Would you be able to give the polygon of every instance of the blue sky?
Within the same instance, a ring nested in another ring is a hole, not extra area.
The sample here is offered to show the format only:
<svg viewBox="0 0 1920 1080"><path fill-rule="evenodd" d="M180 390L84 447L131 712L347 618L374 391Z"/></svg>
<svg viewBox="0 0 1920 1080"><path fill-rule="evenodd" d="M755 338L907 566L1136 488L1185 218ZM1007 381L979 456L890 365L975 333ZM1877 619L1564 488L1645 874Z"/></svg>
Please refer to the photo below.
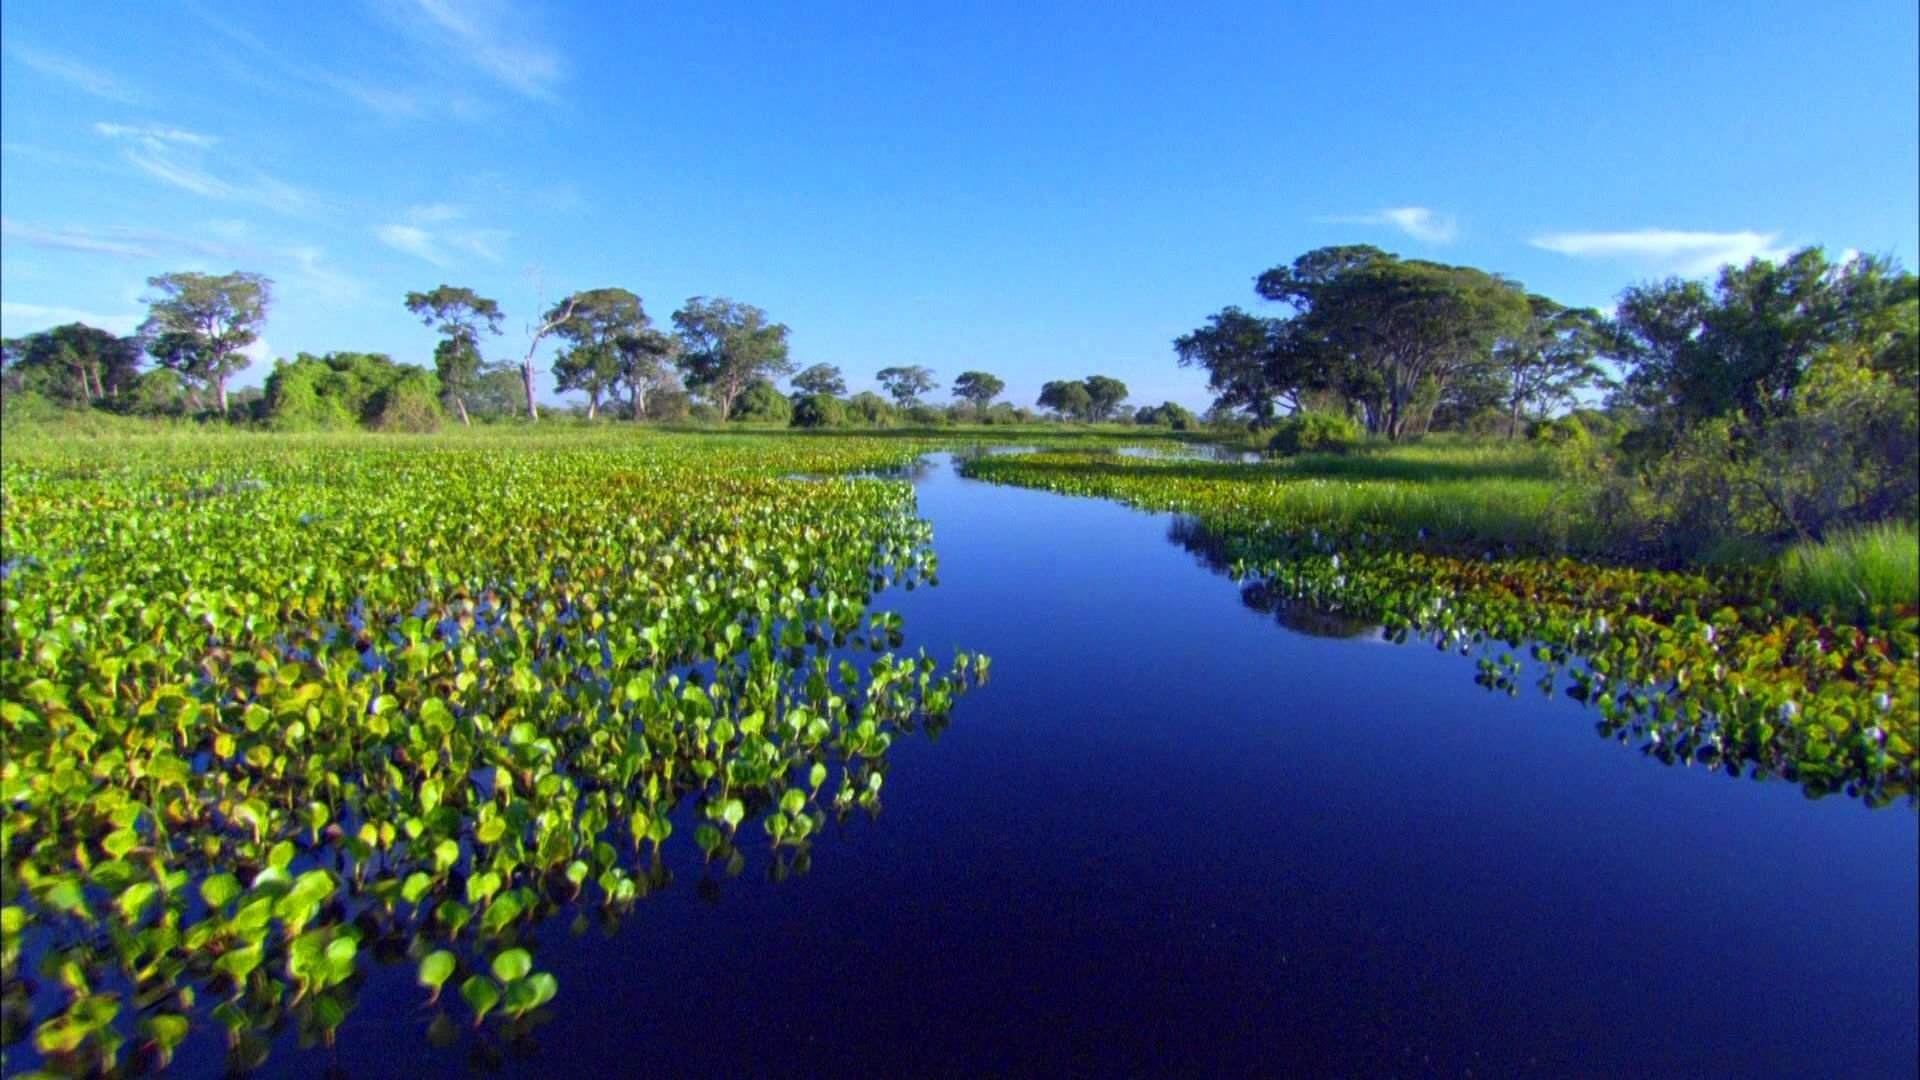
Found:
<svg viewBox="0 0 1920 1080"><path fill-rule="evenodd" d="M724 295L759 305L791 327L794 360L838 364L857 390L890 363L993 371L1028 405L1044 380L1105 372L1129 383L1133 401L1205 404L1204 375L1175 366L1169 341L1229 302L1259 309L1250 284L1259 271L1322 245L1354 242L1503 272L1565 302L1606 306L1626 283L1810 244L1891 254L1913 268L1920 237L1920 29L1913 0L1805 4L1347 5L827 4L580 5L513 0L347 0L326 4L85 4L11 0L0 11L0 328L9 336L77 318L124 333L140 320L147 276L176 269L264 271L278 283L263 355L353 348L427 364L434 337L403 310L403 293L448 281L499 299L510 322L488 355L517 361L538 299L603 285L633 289L659 324L689 295Z"/></svg>

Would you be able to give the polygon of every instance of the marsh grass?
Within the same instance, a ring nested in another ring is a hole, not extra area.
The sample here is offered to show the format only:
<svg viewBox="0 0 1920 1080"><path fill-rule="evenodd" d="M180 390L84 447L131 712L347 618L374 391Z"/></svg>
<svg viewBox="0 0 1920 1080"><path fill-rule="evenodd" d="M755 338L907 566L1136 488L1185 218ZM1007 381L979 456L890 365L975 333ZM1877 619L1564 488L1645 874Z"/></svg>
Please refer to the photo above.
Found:
<svg viewBox="0 0 1920 1080"><path fill-rule="evenodd" d="M1856 615L1878 605L1895 606L1920 603L1920 529L1911 523L1886 522L1834 534L1823 542L1796 544L1781 560L1780 586L1788 599L1805 610L1828 609Z"/></svg>

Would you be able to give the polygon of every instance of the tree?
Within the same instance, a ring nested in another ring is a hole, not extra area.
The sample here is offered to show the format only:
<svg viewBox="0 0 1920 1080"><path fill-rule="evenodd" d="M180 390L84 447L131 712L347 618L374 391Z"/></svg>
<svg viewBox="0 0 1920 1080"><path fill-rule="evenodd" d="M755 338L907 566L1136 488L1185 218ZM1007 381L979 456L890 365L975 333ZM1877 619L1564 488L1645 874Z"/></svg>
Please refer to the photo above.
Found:
<svg viewBox="0 0 1920 1080"><path fill-rule="evenodd" d="M106 331L74 322L0 343L8 371L16 378L20 387L82 409L95 399L114 398L137 378L142 349L138 338L119 338Z"/></svg>
<svg viewBox="0 0 1920 1080"><path fill-rule="evenodd" d="M1094 422L1102 422L1110 418L1125 400L1129 391L1124 382L1107 376L1093 375L1083 381L1089 395L1089 413Z"/></svg>
<svg viewBox="0 0 1920 1080"><path fill-rule="evenodd" d="M673 366L679 351L679 341L656 329L649 328L620 338L616 343L618 382L626 387L629 397L631 419L638 420L648 415L648 400L653 394L678 388Z"/></svg>
<svg viewBox="0 0 1920 1080"><path fill-rule="evenodd" d="M1819 247L1808 247L1778 263L1756 258L1743 267L1724 267L1714 285L1674 278L1630 288L1622 293L1611 328L1609 352L1628 369L1627 389L1634 404L1685 423L1736 414L1761 424L1790 412L1796 387L1816 356L1829 347L1858 345L1868 350L1871 365L1881 370L1913 369L1918 281L1886 259L1862 256L1835 265Z"/></svg>
<svg viewBox="0 0 1920 1080"><path fill-rule="evenodd" d="M1593 359L1601 344L1602 317L1593 309L1570 309L1543 296L1528 295L1530 316L1519 332L1501 341L1493 352L1493 373L1500 378L1507 413L1509 438L1518 437L1522 417L1528 410L1541 417L1556 406L1572 405L1580 388L1606 379L1606 371Z"/></svg>
<svg viewBox="0 0 1920 1080"><path fill-rule="evenodd" d="M879 371L876 375L877 379L899 408L906 408L918 403L918 398L935 387L934 372L922 366L890 366Z"/></svg>
<svg viewBox="0 0 1920 1080"><path fill-rule="evenodd" d="M572 316L577 302L577 296L569 296L546 313L541 322L526 326L530 344L520 366L520 372L527 416L530 421L537 421L539 417L534 377L535 373L534 360L541 341L564 326Z"/></svg>
<svg viewBox="0 0 1920 1080"><path fill-rule="evenodd" d="M819 395L837 396L845 394L847 387L841 372L837 366L820 363L809 367L792 377L791 382L798 396Z"/></svg>
<svg viewBox="0 0 1920 1080"><path fill-rule="evenodd" d="M228 410L227 382L231 375L249 364L242 350L257 341L271 301L272 281L261 274L237 272L217 276L194 272L176 272L149 278L148 285L159 293L146 299L150 313L138 331L141 342L158 363L180 374L198 408L198 388L212 389L223 416Z"/></svg>
<svg viewBox="0 0 1920 1080"><path fill-rule="evenodd" d="M1282 323L1288 347L1328 368L1351 363L1353 370L1342 377L1354 393L1368 397L1368 429L1396 440L1430 417L1447 384L1468 366L1487 362L1495 341L1515 333L1530 315L1524 293L1511 281L1476 269L1401 258L1368 246L1322 248L1260 275L1256 288L1263 297L1289 305L1293 313Z"/></svg>
<svg viewBox="0 0 1920 1080"><path fill-rule="evenodd" d="M1005 389L1003 381L991 374L979 371L966 371L956 378L952 390L953 395L971 403L976 410L983 410Z"/></svg>
<svg viewBox="0 0 1920 1080"><path fill-rule="evenodd" d="M1092 397L1085 383L1078 380L1058 380L1045 383L1037 400L1040 407L1052 410L1062 418L1085 419L1091 415Z"/></svg>
<svg viewBox="0 0 1920 1080"><path fill-rule="evenodd" d="M639 296L623 288L601 288L577 292L568 298L571 303L570 314L558 322L552 332L570 345L555 360L553 371L559 392L578 390L589 394L588 419L596 418L601 396L614 388L620 377L619 341L645 331L651 324ZM550 315L560 313L558 306Z"/></svg>
<svg viewBox="0 0 1920 1080"><path fill-rule="evenodd" d="M689 388L707 395L719 408L723 420L730 414L734 401L754 379L773 379L790 373L794 366L788 358L788 327L770 322L762 309L725 298L692 297L672 316L682 344L680 363Z"/></svg>
<svg viewBox="0 0 1920 1080"><path fill-rule="evenodd" d="M471 424L466 401L483 362L479 349L480 333L500 335L503 315L496 301L479 296L473 289L442 284L429 293L409 292L405 300L406 308L444 337L435 350L436 372L446 395L453 402L464 426Z"/></svg>

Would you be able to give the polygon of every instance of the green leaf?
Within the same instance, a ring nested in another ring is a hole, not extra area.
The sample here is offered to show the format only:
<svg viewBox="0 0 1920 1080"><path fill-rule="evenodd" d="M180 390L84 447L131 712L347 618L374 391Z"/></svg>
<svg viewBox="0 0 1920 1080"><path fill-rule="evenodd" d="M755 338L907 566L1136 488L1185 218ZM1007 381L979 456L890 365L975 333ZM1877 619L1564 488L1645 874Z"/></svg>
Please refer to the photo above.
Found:
<svg viewBox="0 0 1920 1080"><path fill-rule="evenodd" d="M523 948L514 948L501 953L494 958L491 964L492 974L503 984L522 978L531 970L532 964L530 954Z"/></svg>
<svg viewBox="0 0 1920 1080"><path fill-rule="evenodd" d="M500 1001L500 992L495 983L484 976L475 975L468 978L462 985L460 989L462 996L475 1013L476 1026Z"/></svg>

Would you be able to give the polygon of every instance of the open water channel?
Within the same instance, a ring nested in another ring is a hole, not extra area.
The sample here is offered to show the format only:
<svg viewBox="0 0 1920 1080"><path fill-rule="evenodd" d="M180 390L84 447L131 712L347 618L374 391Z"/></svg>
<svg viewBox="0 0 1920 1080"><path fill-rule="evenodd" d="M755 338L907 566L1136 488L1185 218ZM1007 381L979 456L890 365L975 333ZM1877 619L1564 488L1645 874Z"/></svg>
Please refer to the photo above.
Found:
<svg viewBox="0 0 1920 1080"><path fill-rule="evenodd" d="M524 1045L500 1048L469 1036L436 1050L408 960L375 972L333 1050L275 1046L270 1073L458 1075L477 1066L509 1075L1374 1074L1415 1075L1913 1075L1920 1052L1920 818L1906 802L1875 811L1843 797L1811 802L1794 786L1666 765L1594 734L1597 714L1564 697L1492 694L1473 683L1473 661L1422 646L1304 633L1242 603L1240 590L1175 541L1171 519L1108 503L966 481L938 455L917 476L920 512L934 523L941 584L876 599L905 617L906 645L946 659L957 646L993 657L991 682L961 700L946 731L897 741L879 818L830 829L815 844L809 872L773 882L758 846L738 879L704 870L691 843L670 843L676 878L615 926L574 932L564 915L535 933L538 966L559 977L560 998ZM194 1040L175 1064L182 1074L219 1070L218 1047Z"/></svg>

